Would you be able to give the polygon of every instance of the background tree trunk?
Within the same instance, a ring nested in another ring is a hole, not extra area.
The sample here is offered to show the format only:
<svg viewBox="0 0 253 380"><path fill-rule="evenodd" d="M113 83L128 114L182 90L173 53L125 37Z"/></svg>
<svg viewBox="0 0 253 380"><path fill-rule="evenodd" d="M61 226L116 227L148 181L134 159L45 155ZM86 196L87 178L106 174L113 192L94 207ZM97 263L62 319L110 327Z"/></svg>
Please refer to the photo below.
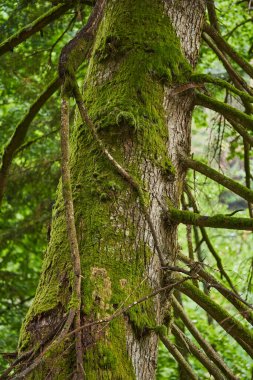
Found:
<svg viewBox="0 0 253 380"><path fill-rule="evenodd" d="M155 240L143 211L143 201L149 213L164 263L174 264L178 253L176 226L166 227L163 222L162 208L169 201L178 206L182 190L185 172L177 158L177 148L189 155L190 147L190 126L193 98L190 90L175 95L175 87L187 81L197 58L204 9L203 0L188 1L134 0L115 1L108 0L104 16L97 33L89 64L83 91L83 97L91 119L97 127L98 134L112 155L143 188L144 199L140 200L129 184L118 174L99 148L87 126L77 116L70 146L72 150L71 169L76 224L82 261L82 324L112 315L123 303L128 304L159 287L164 283ZM162 324L167 307L166 296L157 297L133 308L125 316L115 319L105 327L97 326L83 330L83 343L85 351L84 366L87 379L154 379L157 356L157 336L154 330L156 325ZM49 334L58 329L67 312L76 301L72 295L73 274L67 238L64 208L60 184L53 214L51 238L45 257L40 281L34 301L23 325L20 340L20 350L24 351L41 342ZM72 341L68 340L55 349L31 378L66 379L73 372L74 354Z"/></svg>

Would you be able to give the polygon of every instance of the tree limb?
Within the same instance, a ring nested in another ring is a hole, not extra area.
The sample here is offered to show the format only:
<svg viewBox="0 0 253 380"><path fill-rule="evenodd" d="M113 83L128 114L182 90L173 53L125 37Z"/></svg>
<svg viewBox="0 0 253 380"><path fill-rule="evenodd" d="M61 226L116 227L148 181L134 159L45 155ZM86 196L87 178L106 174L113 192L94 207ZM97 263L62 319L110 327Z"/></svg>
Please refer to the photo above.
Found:
<svg viewBox="0 0 253 380"><path fill-rule="evenodd" d="M187 351L195 356L198 360L208 371L216 380L226 380L221 372L216 366L209 358L206 354L199 349L180 329L175 323L172 323L171 327L171 331L174 336L179 339L181 343Z"/></svg>
<svg viewBox="0 0 253 380"><path fill-rule="evenodd" d="M165 214L165 219L168 224L176 223L180 223L198 226L201 227L222 228L225 229L246 230L253 231L253 219L247 218L241 218L231 217L220 214L213 216L208 216L200 215L196 213L189 211L180 210L172 207L170 207L166 215Z"/></svg>
<svg viewBox="0 0 253 380"><path fill-rule="evenodd" d="M62 190L65 207L66 219L66 224L70 249L71 253L74 276L74 281L72 298L71 302L75 305L73 307L75 311L75 328L78 329L81 323L80 321L81 301L81 265L79 248L75 223L75 217L71 185L70 162L69 131L69 101L63 97L61 107L61 144L62 160L61 164L62 172ZM75 334L76 360L77 366L76 370L77 380L83 380L83 355L82 336L80 331Z"/></svg>
<svg viewBox="0 0 253 380"><path fill-rule="evenodd" d="M249 329L244 326L223 308L218 304L213 301L210 297L206 296L203 292L193 285L189 283L184 283L175 287L182 292L190 298L213 317L226 332L233 337L244 350L253 358L253 333Z"/></svg>
<svg viewBox="0 0 253 380"><path fill-rule="evenodd" d="M219 49L226 53L231 59L235 62L252 78L253 78L253 67L236 52L219 34L215 29L215 28L210 25L206 22L204 25L203 31L207 33L215 42Z"/></svg>
<svg viewBox="0 0 253 380"><path fill-rule="evenodd" d="M66 11L72 7L75 1L70 1L65 3L61 3L54 7L31 23L27 25L11 36L0 44L0 56L4 54L9 51L13 51L14 48L21 43L53 21L63 15Z"/></svg>
<svg viewBox="0 0 253 380"><path fill-rule="evenodd" d="M246 92L235 87L225 80L218 78L215 77L211 75L205 74L193 74L190 79L192 81L198 83L209 83L214 84L226 89L239 96L247 101L252 103L253 101L253 96Z"/></svg>
<svg viewBox="0 0 253 380"><path fill-rule="evenodd" d="M217 31L219 32L220 28L219 27L218 18L216 12L214 0L207 0L206 3L207 8L208 12L209 20L210 22Z"/></svg>
<svg viewBox="0 0 253 380"><path fill-rule="evenodd" d="M160 339L164 345L175 359L180 365L188 375L188 379L194 380L198 380L198 378L196 374L195 374L190 366L183 356L174 344L171 343L169 339L165 337L162 333L160 333L158 334Z"/></svg>
<svg viewBox="0 0 253 380"><path fill-rule="evenodd" d="M227 377L228 380L239 380L232 372L227 366L226 364L220 356L214 349L202 336L199 331L188 317L184 310L177 300L176 300L175 296L172 296L172 304L173 308L177 311L177 313L187 328L208 356L217 366Z"/></svg>
<svg viewBox="0 0 253 380"><path fill-rule="evenodd" d="M47 88L37 99L30 108L25 116L17 126L13 135L11 139L5 148L2 159L2 163L0 169L0 204L1 204L4 192L6 186L7 178L10 166L13 158L16 153L22 144L26 136L29 127L31 123L39 111L46 102L54 93L58 89L60 85L60 79L56 77L50 84Z"/></svg>
<svg viewBox="0 0 253 380"><path fill-rule="evenodd" d="M201 162L197 160L194 160L179 153L180 159L183 164L186 168L192 169L202 174L220 184L233 192L249 202L253 202L253 191L228 177L222 174L216 170Z"/></svg>
<svg viewBox="0 0 253 380"><path fill-rule="evenodd" d="M212 39L205 33L203 33L202 36L204 40L211 49L212 49L223 64L232 81L236 87L240 89L244 89L251 95L253 95L253 91L251 89L247 84L245 80L241 77L228 60L225 54L221 51L218 48L214 43Z"/></svg>
<svg viewBox="0 0 253 380"><path fill-rule="evenodd" d="M253 118L250 116L241 111L240 111L233 107L229 105L212 98L201 93L196 93L196 99L195 104L198 105L208 108L219 113L225 117L228 121L232 118L235 122L242 124L245 128L250 130L253 131Z"/></svg>
<svg viewBox="0 0 253 380"><path fill-rule="evenodd" d="M206 283L209 290L212 286L214 288L224 297L239 311L243 318L245 318L253 327L253 312L252 314L253 307L239 295L239 294L228 289L224 286L214 277L202 268L201 267L198 273L199 277L203 279ZM179 252L178 259L191 267L194 263L185 256Z"/></svg>

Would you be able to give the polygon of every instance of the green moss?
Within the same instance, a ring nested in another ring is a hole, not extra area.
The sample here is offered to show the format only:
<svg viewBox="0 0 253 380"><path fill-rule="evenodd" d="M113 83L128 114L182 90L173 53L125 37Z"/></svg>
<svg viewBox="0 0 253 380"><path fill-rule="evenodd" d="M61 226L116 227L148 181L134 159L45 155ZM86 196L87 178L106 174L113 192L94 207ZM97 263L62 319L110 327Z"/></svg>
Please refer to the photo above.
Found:
<svg viewBox="0 0 253 380"><path fill-rule="evenodd" d="M52 310L59 308L66 311L68 307L68 302L71 298L71 286L73 277L72 266L69 247L67 237L65 215L63 208L63 202L61 192L61 186L59 186L58 193L58 200L55 207L52 221L51 236L47 252L45 253L40 281L36 292L35 297L23 324L20 335L19 345L22 350L29 345L31 333L26 329L30 322L35 316L44 315ZM61 254L56 254L57 251Z"/></svg>
<svg viewBox="0 0 253 380"><path fill-rule="evenodd" d="M154 316L154 313L150 313L148 312L150 305L147 305L147 303L143 303L135 306L130 309L127 313L129 320L136 335L140 337L146 334L155 327L156 324Z"/></svg>
<svg viewBox="0 0 253 380"><path fill-rule="evenodd" d="M158 325L152 329L159 335L167 336L168 332L168 328L164 325Z"/></svg>
<svg viewBox="0 0 253 380"><path fill-rule="evenodd" d="M84 94L85 100L89 110L90 117L101 130L113 126L117 129L127 125L130 131L136 132L136 136L149 158L158 163L163 167L167 151L166 143L168 138L164 112L163 108L164 84L185 82L191 72L191 68L181 51L179 41L174 31L169 18L164 16L164 10L161 2L150 0L139 1L127 0L123 8L121 3L108 6L108 11L100 27L89 69L89 76L94 80L98 71L103 72L105 67L110 67L112 74L104 72L106 78L96 79L94 84L87 82L87 87Z"/></svg>

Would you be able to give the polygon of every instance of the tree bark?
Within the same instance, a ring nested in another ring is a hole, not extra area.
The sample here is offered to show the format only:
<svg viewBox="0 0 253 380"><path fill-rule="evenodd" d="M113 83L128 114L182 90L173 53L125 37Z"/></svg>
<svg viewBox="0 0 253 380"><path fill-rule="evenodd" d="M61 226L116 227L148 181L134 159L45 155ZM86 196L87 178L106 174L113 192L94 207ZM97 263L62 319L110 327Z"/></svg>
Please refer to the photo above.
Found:
<svg viewBox="0 0 253 380"><path fill-rule="evenodd" d="M71 143L71 175L76 227L81 258L82 286L81 324L103 318L114 313L123 303L127 304L161 286L164 281L157 249L162 253L163 261L171 265L175 263L178 250L176 226L166 226L163 220L163 206L168 200L178 207L182 191L185 171L178 158L177 147L187 155L190 151L190 127L193 98L191 90L177 95L172 95L174 86L187 82L197 58L204 11L204 1L172 0L107 0L105 12L96 36L83 89L83 98L90 117L97 129L97 133L110 153L144 190L142 200L125 179L120 176L101 150L90 131L77 115ZM166 296L158 296L131 309L122 317L117 318L103 328L98 325L83 330L82 338L85 355L83 364L87 379L145 379L150 380L155 378L158 339L154 330L156 325L162 324L167 304ZM40 282L33 302L22 328L20 340L20 351L25 351L36 345L57 329L69 310L77 301L72 295L74 277L67 237L63 202L60 183L52 220L51 239L45 256ZM34 371L31 378L65 379L72 375L74 359L73 343L69 338L48 354L42 365ZM145 216L144 207L148 212L154 231Z"/></svg>

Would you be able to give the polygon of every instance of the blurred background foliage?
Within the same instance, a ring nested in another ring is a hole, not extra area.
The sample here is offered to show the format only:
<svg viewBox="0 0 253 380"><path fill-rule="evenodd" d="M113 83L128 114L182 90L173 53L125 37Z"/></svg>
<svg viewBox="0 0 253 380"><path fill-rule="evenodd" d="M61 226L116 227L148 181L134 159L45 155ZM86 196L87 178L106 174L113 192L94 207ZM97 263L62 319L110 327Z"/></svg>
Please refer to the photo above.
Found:
<svg viewBox="0 0 253 380"><path fill-rule="evenodd" d="M41 264L46 247L50 227L51 211L60 174L59 120L59 92L53 95L40 111L30 126L25 142L13 161L6 191L0 211L0 342L1 352L10 352L16 350L21 322L34 295L40 272ZM0 141L1 153L12 135L18 122L22 119L29 107L57 74L58 59L61 49L86 22L90 8L77 3L76 8L68 11L58 19L44 28L1 58L0 77ZM245 182L243 159L243 142L222 117L197 107L194 113L192 136L192 150L195 157L209 164L242 183ZM208 232L214 246L223 261L223 265L239 292L251 303L252 249L252 233L245 232L209 229ZM217 0L216 5L220 23L221 32L243 57L250 61L253 53L253 12L248 9L248 1ZM252 375L252 366L246 354L212 321L207 319L207 315L188 299L183 298L183 304L192 319L212 344L222 355L225 361L241 379L250 379ZM189 182L202 214L230 213L234 210L243 209L238 215L248 215L247 206L241 199L213 182L198 174L189 173ZM1 39L5 39L53 7L50 1L21 0L17 1L5 0L0 6L0 31ZM227 80L227 75L222 65L211 50L203 42L197 72L208 73ZM178 379L177 364L161 344L159 358L157 380ZM215 261L203 242L200 247L202 258L207 269L214 276L221 279ZM208 84L208 91L218 99L231 103L240 101L221 89ZM205 369L192 357L189 361L201 379L211 379ZM211 290L212 297L234 314L235 310L214 290ZM180 229L180 242L183 253L187 252L186 230L183 225ZM0 368L6 367L6 361L0 356ZM242 71L237 66L238 71L249 81ZM223 277L222 282L227 285Z"/></svg>

